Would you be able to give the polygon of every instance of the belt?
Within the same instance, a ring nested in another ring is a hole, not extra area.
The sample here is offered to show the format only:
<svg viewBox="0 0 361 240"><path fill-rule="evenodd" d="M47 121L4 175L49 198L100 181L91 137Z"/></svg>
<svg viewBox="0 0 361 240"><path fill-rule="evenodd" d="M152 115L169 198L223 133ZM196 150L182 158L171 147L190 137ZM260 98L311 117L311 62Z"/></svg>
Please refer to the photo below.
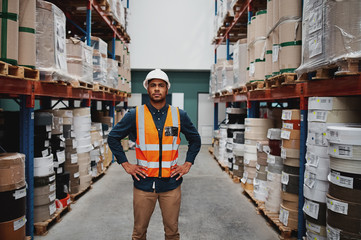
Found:
<svg viewBox="0 0 361 240"><path fill-rule="evenodd" d="M287 148L281 147L281 156L283 159L288 158L299 158L300 156L300 150L298 149Z"/></svg>

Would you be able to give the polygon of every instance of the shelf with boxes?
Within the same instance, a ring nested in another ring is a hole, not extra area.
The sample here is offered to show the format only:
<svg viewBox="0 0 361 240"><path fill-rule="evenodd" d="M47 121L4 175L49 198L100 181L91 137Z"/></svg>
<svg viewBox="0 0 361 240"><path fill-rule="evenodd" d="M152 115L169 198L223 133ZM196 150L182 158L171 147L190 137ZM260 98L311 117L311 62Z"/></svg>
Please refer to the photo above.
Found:
<svg viewBox="0 0 361 240"><path fill-rule="evenodd" d="M130 55L127 45L131 39L126 32L127 23L125 1L116 0L108 1L51 1L33 0L15 1L3 0L1 12L3 16L2 29L8 29L1 33L0 97L4 99L13 99L20 105L20 111L10 113L2 111L0 129L2 151L21 152L23 157L14 157L9 160L4 154L0 156L1 164L9 165L13 164L14 168L10 168L1 176L17 174L17 178L10 181L26 180L27 188L25 192L22 185L0 191L2 200L6 198L12 209L18 209L7 218L0 221L2 239L22 239L25 234L32 238L34 234L34 222L40 222L43 234L50 222L58 220L57 210L67 205L72 197L65 194L78 194L88 187L92 179L101 176L114 158L106 143L106 135L114 124L115 105L123 101L125 107L131 92L130 73ZM68 108L60 110L49 110L59 103L65 101ZM69 126L78 129L78 136L67 135ZM102 101L103 112L93 111L97 101ZM80 100L82 108L74 108L74 100ZM40 99L40 110L35 110L35 99ZM74 114L74 117L57 115L70 111ZM70 123L70 119L74 120L75 127ZM7 198L13 192L14 198ZM97 13L92 16L92 9ZM65 131L61 134L60 126ZM52 100L58 101L54 106Z"/></svg>

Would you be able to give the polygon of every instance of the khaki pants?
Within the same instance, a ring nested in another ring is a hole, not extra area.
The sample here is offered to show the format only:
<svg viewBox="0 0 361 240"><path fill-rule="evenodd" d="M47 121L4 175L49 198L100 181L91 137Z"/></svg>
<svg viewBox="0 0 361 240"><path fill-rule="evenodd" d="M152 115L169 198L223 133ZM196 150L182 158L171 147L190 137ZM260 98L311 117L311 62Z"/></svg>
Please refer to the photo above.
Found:
<svg viewBox="0 0 361 240"><path fill-rule="evenodd" d="M180 208L181 198L181 186L173 190L167 192L159 193L151 192L147 192L134 188L133 195L134 223L134 227L132 236L132 240L145 240L148 226L157 201L158 200L162 215L165 234L165 240L180 240L180 235L178 231L178 221Z"/></svg>

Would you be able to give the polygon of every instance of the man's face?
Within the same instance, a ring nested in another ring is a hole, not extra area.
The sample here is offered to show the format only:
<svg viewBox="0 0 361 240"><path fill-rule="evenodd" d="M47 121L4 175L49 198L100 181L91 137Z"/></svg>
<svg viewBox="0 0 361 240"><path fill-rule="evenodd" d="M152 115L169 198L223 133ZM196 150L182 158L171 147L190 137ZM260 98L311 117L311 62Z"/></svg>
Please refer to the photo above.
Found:
<svg viewBox="0 0 361 240"><path fill-rule="evenodd" d="M168 92L167 84L165 81L158 79L153 79L148 82L148 93L151 100L155 102L159 102L164 101Z"/></svg>

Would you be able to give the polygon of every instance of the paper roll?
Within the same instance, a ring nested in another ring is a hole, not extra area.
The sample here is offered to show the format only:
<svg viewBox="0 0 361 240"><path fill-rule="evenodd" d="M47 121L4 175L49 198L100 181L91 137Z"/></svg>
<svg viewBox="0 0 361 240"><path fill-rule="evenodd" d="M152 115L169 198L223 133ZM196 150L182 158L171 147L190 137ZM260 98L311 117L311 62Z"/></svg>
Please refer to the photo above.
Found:
<svg viewBox="0 0 361 240"><path fill-rule="evenodd" d="M335 110L331 111L315 110L308 110L308 121L318 122L331 123L357 123L361 122L361 115L359 111L353 110Z"/></svg>
<svg viewBox="0 0 361 240"><path fill-rule="evenodd" d="M37 167L34 167L34 176L37 177L42 177L50 175L54 173L54 165L52 162L51 164Z"/></svg>
<svg viewBox="0 0 361 240"><path fill-rule="evenodd" d="M331 169L332 169L343 172L361 175L361 161L357 160L350 160L338 158L330 157L330 165Z"/></svg>
<svg viewBox="0 0 361 240"><path fill-rule="evenodd" d="M284 159L283 160L283 164L286 165L294 167L298 167L300 166L300 162L299 158L286 158Z"/></svg>
<svg viewBox="0 0 361 240"><path fill-rule="evenodd" d="M25 156L24 154L16 153L1 153L0 156L0 192L13 190L24 186L25 184Z"/></svg>
<svg viewBox="0 0 361 240"><path fill-rule="evenodd" d="M297 158L295 159L299 158L300 154L300 150L298 149L286 148L282 147L281 150L281 156L283 159L290 158Z"/></svg>
<svg viewBox="0 0 361 240"><path fill-rule="evenodd" d="M328 126L327 129L327 138L329 142L334 143L344 144L355 145L361 145L361 137L360 139L361 133L361 125L357 125L359 126Z"/></svg>
<svg viewBox="0 0 361 240"><path fill-rule="evenodd" d="M282 142L282 146L283 148L292 149L300 149L300 142L299 138L298 140L289 140L283 139Z"/></svg>
<svg viewBox="0 0 361 240"><path fill-rule="evenodd" d="M329 111L334 110L358 110L359 108L358 103L360 99L359 97L310 97L308 100L308 109L315 110L325 110Z"/></svg>
<svg viewBox="0 0 361 240"><path fill-rule="evenodd" d="M25 239L26 234L25 230L26 222L26 217L24 216L21 217L10 221L0 223L0 239Z"/></svg>
<svg viewBox="0 0 361 240"><path fill-rule="evenodd" d="M304 192L304 197L308 198L308 199L323 203L326 203L326 199L327 189L326 191L322 191L314 188L310 188L306 185L304 183L304 188L303 186Z"/></svg>
<svg viewBox="0 0 361 240"><path fill-rule="evenodd" d="M34 158L34 167L39 167L51 165L53 162L53 154L51 154L45 157Z"/></svg>
<svg viewBox="0 0 361 240"><path fill-rule="evenodd" d="M74 117L83 116L90 116L91 112L90 114L90 108L74 108L73 111L73 115Z"/></svg>

